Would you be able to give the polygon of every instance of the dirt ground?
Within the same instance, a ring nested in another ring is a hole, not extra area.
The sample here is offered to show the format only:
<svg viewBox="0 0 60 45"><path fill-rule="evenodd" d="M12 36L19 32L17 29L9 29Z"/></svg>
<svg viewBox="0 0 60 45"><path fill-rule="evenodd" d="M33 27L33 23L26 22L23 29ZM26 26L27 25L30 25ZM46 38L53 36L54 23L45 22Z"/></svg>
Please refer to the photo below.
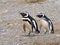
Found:
<svg viewBox="0 0 60 45"><path fill-rule="evenodd" d="M44 2L43 2L39 3L41 2L37 3L30 3L20 4L18 1L14 0L1 0L0 3L0 45L60 45L60 0L48 0ZM32 33L31 36L26 36L27 33L24 32L22 28L22 22L21 17L19 13L20 12L24 12L25 11L29 12L30 15L36 19L36 15L40 13L41 12L45 13L52 21L54 26L54 29L55 33L53 34L47 34L49 33L45 34L44 33L42 30L41 33L38 34ZM33 34L35 35L32 35Z"/></svg>

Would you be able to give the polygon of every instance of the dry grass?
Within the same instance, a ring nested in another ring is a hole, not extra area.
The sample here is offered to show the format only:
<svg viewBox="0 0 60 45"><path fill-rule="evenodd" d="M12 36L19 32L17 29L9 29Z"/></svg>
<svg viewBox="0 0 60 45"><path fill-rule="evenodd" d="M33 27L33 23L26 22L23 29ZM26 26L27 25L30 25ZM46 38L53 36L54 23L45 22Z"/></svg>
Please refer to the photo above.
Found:
<svg viewBox="0 0 60 45"><path fill-rule="evenodd" d="M60 43L58 42L53 41L49 41L45 43L48 45L59 45Z"/></svg>
<svg viewBox="0 0 60 45"><path fill-rule="evenodd" d="M21 4L24 3L34 3L41 2L45 2L47 0L17 0L15 1Z"/></svg>
<svg viewBox="0 0 60 45"><path fill-rule="evenodd" d="M60 45L60 43L55 41L48 41L44 40L46 41L42 40L44 41L40 40L41 41L37 40L34 44L35 45Z"/></svg>
<svg viewBox="0 0 60 45"><path fill-rule="evenodd" d="M31 3L42 2L46 1L44 0L26 0L26 2Z"/></svg>

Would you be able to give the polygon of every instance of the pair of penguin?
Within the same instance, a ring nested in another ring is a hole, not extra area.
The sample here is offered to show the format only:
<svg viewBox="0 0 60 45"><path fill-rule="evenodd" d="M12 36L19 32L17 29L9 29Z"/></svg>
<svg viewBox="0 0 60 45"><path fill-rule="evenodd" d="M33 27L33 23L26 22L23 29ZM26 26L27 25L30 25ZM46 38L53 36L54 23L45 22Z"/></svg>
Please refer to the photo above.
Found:
<svg viewBox="0 0 60 45"><path fill-rule="evenodd" d="M33 32L33 29L35 29L35 31L36 33L40 33L40 31L38 30L38 25L35 19L29 15L29 13L26 13L26 12L21 12L20 14L21 14L22 17L22 19L25 22L25 24L23 24L23 28L25 32L25 26L27 28L29 27L27 26L28 24L27 24L27 21L31 27L31 28L28 35L30 35L31 32ZM39 15L36 15L36 17L38 17L42 19L42 24L41 23L42 27L44 27L46 29L46 32L47 32L47 29L45 27L46 27L46 25L47 25L49 30L48 30L50 33L54 33L54 28L53 28L53 24L52 21L45 15L43 13L40 13ZM45 26L43 26L44 24ZM45 25L45 24L47 24ZM27 27L26 26L27 26Z"/></svg>

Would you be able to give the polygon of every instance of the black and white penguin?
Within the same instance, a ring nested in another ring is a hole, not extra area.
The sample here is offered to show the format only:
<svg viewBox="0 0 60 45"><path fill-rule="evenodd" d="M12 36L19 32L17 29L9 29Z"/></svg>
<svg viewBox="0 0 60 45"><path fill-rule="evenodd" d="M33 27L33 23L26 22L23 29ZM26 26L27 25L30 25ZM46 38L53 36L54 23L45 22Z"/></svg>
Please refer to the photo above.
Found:
<svg viewBox="0 0 60 45"><path fill-rule="evenodd" d="M41 13L38 15L36 16L40 18L41 25L40 29L41 27L45 28L46 32L49 31L49 33L54 33L54 29L52 21L43 13Z"/></svg>
<svg viewBox="0 0 60 45"><path fill-rule="evenodd" d="M34 28L35 30L35 32L40 33L39 29L38 31L38 26L36 20L32 17L26 12L21 12L23 13L20 13L22 17L22 20L26 23L23 25L24 31L26 26L26 28L30 28L29 34L27 35L30 35L31 31L32 33ZM27 25L28 25L28 26L27 27Z"/></svg>

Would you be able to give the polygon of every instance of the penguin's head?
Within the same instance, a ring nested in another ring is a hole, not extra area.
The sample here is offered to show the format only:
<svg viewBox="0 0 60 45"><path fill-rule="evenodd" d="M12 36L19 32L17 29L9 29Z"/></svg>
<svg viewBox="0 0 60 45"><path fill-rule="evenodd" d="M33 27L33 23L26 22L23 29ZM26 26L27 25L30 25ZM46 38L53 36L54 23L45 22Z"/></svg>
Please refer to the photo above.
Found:
<svg viewBox="0 0 60 45"><path fill-rule="evenodd" d="M45 14L43 13L38 14L40 15L35 15L40 18L44 18L45 16Z"/></svg>
<svg viewBox="0 0 60 45"><path fill-rule="evenodd" d="M26 12L22 12L20 13L22 17L28 17L29 14Z"/></svg>

